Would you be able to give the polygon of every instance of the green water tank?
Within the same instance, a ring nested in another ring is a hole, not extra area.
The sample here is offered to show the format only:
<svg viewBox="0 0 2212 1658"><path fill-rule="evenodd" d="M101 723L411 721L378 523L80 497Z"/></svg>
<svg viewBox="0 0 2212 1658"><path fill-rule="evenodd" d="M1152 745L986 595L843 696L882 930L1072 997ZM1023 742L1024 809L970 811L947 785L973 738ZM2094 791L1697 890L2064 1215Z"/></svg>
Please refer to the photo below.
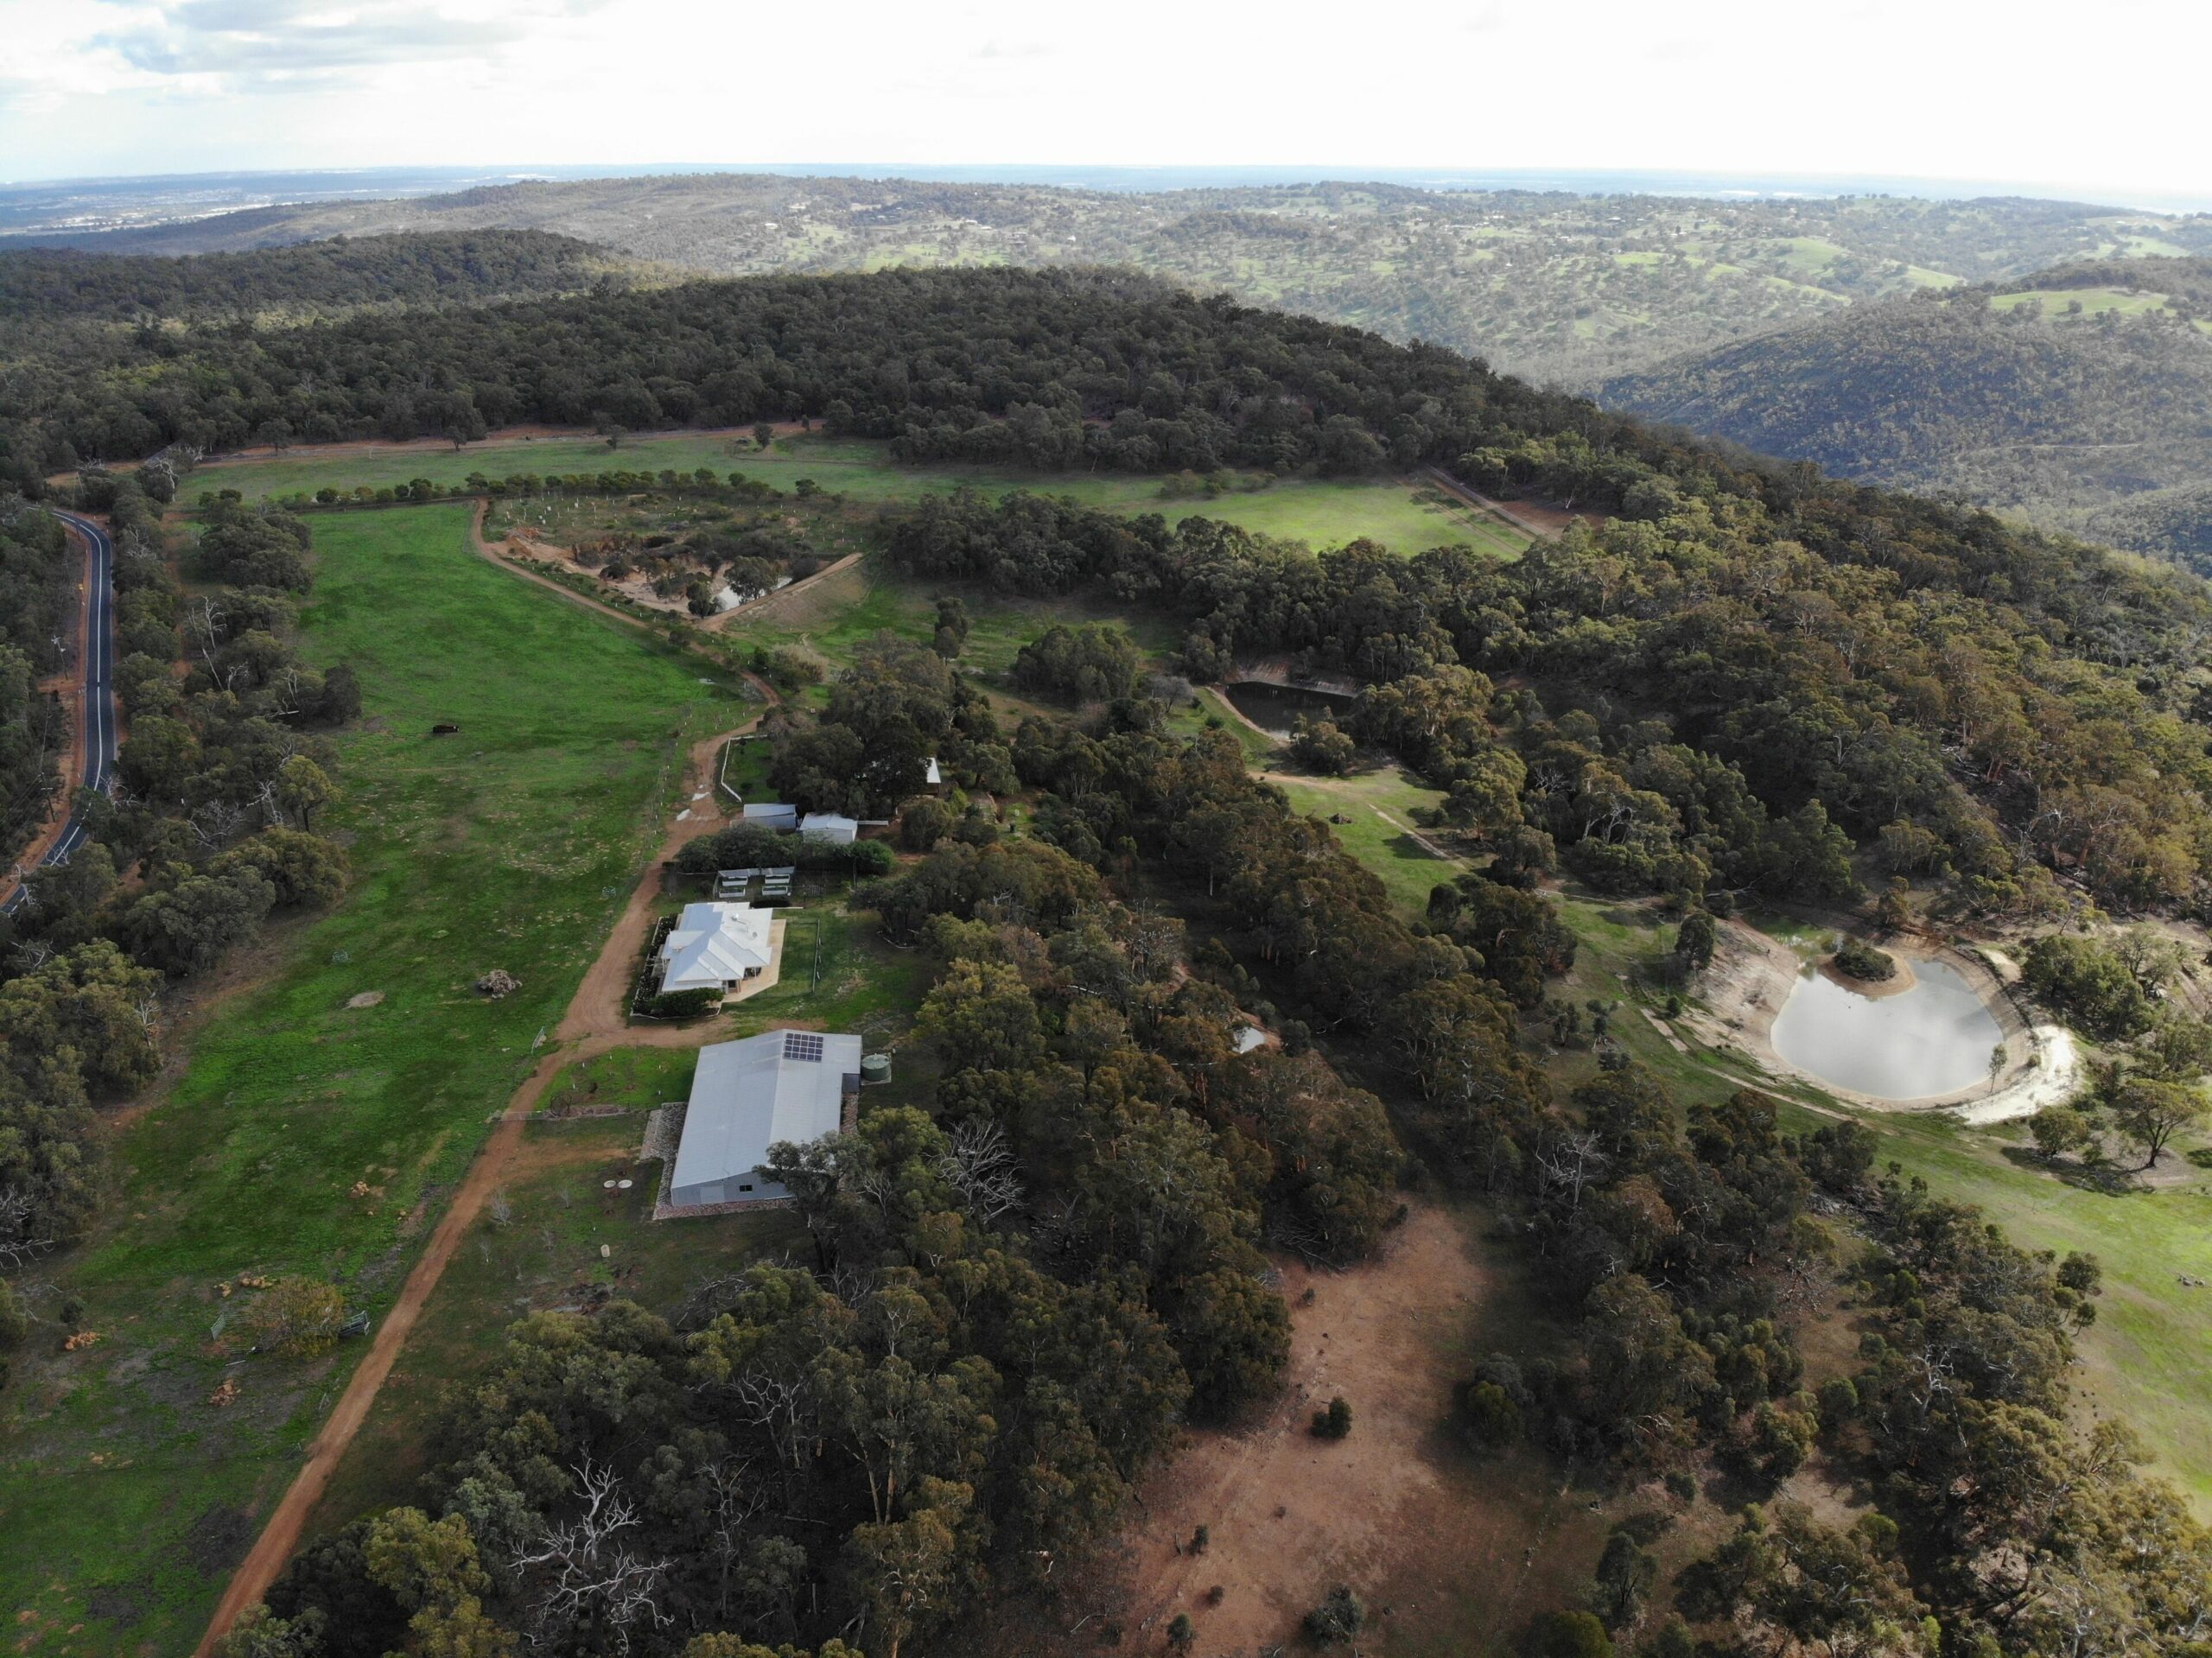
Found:
<svg viewBox="0 0 2212 1658"><path fill-rule="evenodd" d="M861 1064L861 1077L864 1085L887 1083L892 1078L892 1056L887 1052L863 1054Z"/></svg>

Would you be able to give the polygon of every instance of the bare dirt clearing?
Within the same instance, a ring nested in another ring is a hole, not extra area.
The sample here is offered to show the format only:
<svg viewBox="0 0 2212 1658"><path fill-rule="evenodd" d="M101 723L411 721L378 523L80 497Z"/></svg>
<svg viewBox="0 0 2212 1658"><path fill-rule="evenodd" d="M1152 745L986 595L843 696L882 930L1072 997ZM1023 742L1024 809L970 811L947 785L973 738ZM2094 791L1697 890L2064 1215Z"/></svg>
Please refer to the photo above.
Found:
<svg viewBox="0 0 2212 1658"><path fill-rule="evenodd" d="M1522 1456L1479 1460L1459 1447L1449 1426L1452 1388L1486 1341L1481 1316L1497 1292L1493 1269L1473 1236L1476 1217L1418 1202L1377 1259L1343 1273L1281 1264L1294 1323L1293 1350L1280 1403L1265 1420L1243 1430L1194 1432L1183 1453L1149 1480L1113 1564L1124 1626L1141 1651L1179 1611L1192 1618L1200 1654L1261 1651L1296 1640L1300 1619L1336 1583L1351 1585L1370 1607L1363 1650L1410 1653L1472 1651L1560 1601L1565 1577L1587 1569L1603 1531L1586 1497L1554 1490ZM1311 1415L1340 1393L1353 1407L1350 1438L1329 1442L1310 1433ZM1204 1553L1190 1552L1198 1526L1210 1533Z"/></svg>

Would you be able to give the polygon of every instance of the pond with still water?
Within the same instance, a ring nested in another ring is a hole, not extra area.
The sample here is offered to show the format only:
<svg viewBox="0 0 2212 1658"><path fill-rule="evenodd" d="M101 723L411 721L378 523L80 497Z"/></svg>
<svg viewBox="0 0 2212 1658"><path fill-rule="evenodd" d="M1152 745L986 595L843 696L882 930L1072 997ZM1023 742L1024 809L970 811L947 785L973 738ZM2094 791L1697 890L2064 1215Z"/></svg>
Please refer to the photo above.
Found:
<svg viewBox="0 0 2212 1658"><path fill-rule="evenodd" d="M1973 987L1954 968L1938 962L1915 962L1916 983L1908 990L1879 998L1864 996L1813 968L1805 969L1774 1024L1770 1041L1778 1056L1799 1070L1842 1089L1881 1099L1907 1100L1952 1094L1989 1078L1993 1050L2003 1039L1999 1023Z"/></svg>
<svg viewBox="0 0 2212 1658"><path fill-rule="evenodd" d="M1313 720L1326 715L1342 723L1351 708L1351 697L1306 688L1281 686L1267 682L1243 681L1224 686L1224 694L1240 712L1269 734L1287 740L1300 715Z"/></svg>

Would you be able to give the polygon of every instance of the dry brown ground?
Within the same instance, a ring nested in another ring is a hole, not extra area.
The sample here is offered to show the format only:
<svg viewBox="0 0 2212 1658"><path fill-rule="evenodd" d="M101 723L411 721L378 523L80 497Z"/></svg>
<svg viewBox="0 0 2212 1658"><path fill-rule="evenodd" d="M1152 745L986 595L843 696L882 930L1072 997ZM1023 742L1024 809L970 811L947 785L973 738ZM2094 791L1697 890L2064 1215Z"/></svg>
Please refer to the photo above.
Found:
<svg viewBox="0 0 2212 1658"><path fill-rule="evenodd" d="M1199 1658L1296 1646L1301 1618L1334 1584L1351 1585L1370 1607L1362 1652L1418 1655L1469 1652L1506 1637L1535 1613L1561 1604L1596 1556L1603 1526L1586 1497L1551 1488L1532 1457L1477 1459L1459 1446L1449 1426L1452 1389L1475 1354L1512 1340L1484 1333L1504 1293L1465 1213L1420 1202L1376 1260L1339 1273L1279 1263L1294 1321L1293 1350L1280 1403L1262 1420L1242 1429L1192 1432L1181 1454L1146 1481L1122 1534L1055 1606L1039 1611L1058 1651L1087 1650L1119 1629L1118 1652L1163 1651L1166 1625L1179 1611L1193 1619ZM1351 1437L1332 1443L1310 1433L1311 1415L1340 1392L1355 1411ZM1039 1650L1046 1629L996 1630L988 1648L995 1655ZM1211 1534L1204 1553L1189 1553L1192 1534L1203 1524Z"/></svg>

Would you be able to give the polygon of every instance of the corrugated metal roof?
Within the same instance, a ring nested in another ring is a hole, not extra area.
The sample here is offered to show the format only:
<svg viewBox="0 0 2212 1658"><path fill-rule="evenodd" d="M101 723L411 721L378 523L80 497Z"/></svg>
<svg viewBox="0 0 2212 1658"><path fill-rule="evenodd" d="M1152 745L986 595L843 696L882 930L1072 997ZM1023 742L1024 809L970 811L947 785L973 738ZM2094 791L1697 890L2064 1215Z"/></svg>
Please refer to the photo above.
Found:
<svg viewBox="0 0 2212 1658"><path fill-rule="evenodd" d="M694 902L686 905L661 948L660 957L666 964L661 988L665 992L721 987L766 968L771 960L770 912L743 903Z"/></svg>
<svg viewBox="0 0 2212 1658"><path fill-rule="evenodd" d="M859 1074L862 1042L859 1035L775 1031L734 1042L712 1045L701 1049L671 1181L671 1199L677 1204L702 1201L686 1191L751 1178L775 1142L808 1143L839 1130L848 1078Z"/></svg>

